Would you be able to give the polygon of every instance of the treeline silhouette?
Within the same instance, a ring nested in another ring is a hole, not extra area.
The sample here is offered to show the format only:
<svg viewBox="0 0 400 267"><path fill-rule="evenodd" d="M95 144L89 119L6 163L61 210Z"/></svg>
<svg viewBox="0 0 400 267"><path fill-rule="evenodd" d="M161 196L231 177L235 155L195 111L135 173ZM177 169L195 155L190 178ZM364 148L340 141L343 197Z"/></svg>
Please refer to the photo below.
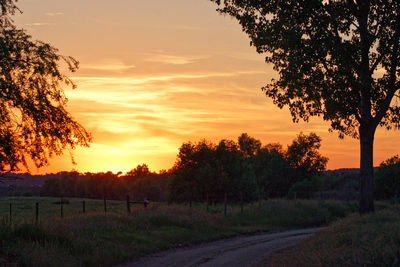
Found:
<svg viewBox="0 0 400 267"><path fill-rule="evenodd" d="M128 195L133 196L135 199L140 200L147 198L157 201L167 201L167 185L171 177L171 173L166 171L161 171L157 173L151 172L146 164L139 165L124 175L120 173L115 174L111 172L99 173L93 173L61 172L61 178L51 178L45 181L41 189L41 196L66 197L103 198L120 200L124 199Z"/></svg>
<svg viewBox="0 0 400 267"><path fill-rule="evenodd" d="M60 178L47 179L41 189L41 195L46 196L82 197L93 198L123 199L128 195L133 199L142 199L146 198L156 201L163 201L182 202L191 200L198 201L221 202L226 194L230 201L237 201L241 198L246 201L287 196L289 192L293 192L293 188L301 188L307 192L306 198L319 190L320 186L315 177L325 169L328 159L319 153L321 138L314 133L307 135L300 133L285 150L280 143L273 143L264 145L258 140L244 133L239 136L237 141L223 139L217 144L204 140L195 143L189 142L181 144L174 167L167 171L151 172L146 164L139 165L124 175L109 172L103 173L91 173L63 172Z"/></svg>

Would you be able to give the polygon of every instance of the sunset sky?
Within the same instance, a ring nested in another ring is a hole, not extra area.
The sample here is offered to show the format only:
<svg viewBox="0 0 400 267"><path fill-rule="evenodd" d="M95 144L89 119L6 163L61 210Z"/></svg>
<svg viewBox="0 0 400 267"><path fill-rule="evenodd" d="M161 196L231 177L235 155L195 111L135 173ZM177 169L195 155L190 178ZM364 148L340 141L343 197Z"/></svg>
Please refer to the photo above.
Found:
<svg viewBox="0 0 400 267"><path fill-rule="evenodd" d="M273 105L271 100L266 98L260 88L276 75L271 66L266 64L263 56L256 53L254 48L249 46L249 40L236 21L218 14L215 10L216 6L207 0L18 0L18 6L24 13L15 17L15 22L36 39L48 42L60 49L60 53L72 56L80 61L80 70L70 75L79 87L75 90L65 90L69 100L68 109L74 117L93 134L93 142L90 148L79 148L73 152L77 165L73 166L69 153L52 160L50 166L39 170L44 173L75 169L82 172L115 171L128 171L139 164L147 163L151 170L169 169L173 164L181 144L188 141L197 141L203 138L216 142L223 138L236 140L243 131L265 143L280 142L285 148L301 131L307 134L312 131L323 137L321 153L329 158L328 169L359 167L359 141L347 137L341 141L336 133L328 133L329 124L316 117L308 123L293 124L288 109L281 110ZM382 160L399 153L399 131L389 131L379 128L376 135L374 162L377 166Z"/></svg>

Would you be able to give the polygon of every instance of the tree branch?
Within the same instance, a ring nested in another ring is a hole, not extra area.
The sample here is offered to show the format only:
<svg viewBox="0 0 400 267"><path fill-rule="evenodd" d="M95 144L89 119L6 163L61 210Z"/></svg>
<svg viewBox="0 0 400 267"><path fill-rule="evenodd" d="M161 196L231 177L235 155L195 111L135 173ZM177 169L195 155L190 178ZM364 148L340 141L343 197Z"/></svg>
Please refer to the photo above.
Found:
<svg viewBox="0 0 400 267"><path fill-rule="evenodd" d="M399 63L399 52L400 32L400 12L398 11L396 24L396 30L394 36L393 52L391 62L388 90L388 91L380 110L377 113L373 120L374 126L377 126L385 115L390 106L392 100L394 95L398 89L396 85L396 74Z"/></svg>
<svg viewBox="0 0 400 267"><path fill-rule="evenodd" d="M370 70L370 74L372 75L375 70L384 57L384 54L382 53L379 58L375 61Z"/></svg>
<svg viewBox="0 0 400 267"><path fill-rule="evenodd" d="M357 10L358 12L357 7L357 6L354 1L355 0L349 0L347 1L350 11L354 14L352 15L357 15Z"/></svg>

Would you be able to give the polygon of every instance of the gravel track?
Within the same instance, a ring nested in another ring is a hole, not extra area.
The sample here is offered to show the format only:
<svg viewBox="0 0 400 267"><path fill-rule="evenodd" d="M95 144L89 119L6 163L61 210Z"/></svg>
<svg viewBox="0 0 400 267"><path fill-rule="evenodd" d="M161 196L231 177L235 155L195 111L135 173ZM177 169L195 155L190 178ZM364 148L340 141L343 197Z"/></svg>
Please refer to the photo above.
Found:
<svg viewBox="0 0 400 267"><path fill-rule="evenodd" d="M135 259L127 263L116 266L118 267L164 267L175 266L179 267L194 266L225 266L234 267L253 266L265 260L272 252L295 245L312 235L316 231L323 228L306 228L308 229L293 230L275 233L267 233L248 236L240 236L216 241L185 248L164 251Z"/></svg>

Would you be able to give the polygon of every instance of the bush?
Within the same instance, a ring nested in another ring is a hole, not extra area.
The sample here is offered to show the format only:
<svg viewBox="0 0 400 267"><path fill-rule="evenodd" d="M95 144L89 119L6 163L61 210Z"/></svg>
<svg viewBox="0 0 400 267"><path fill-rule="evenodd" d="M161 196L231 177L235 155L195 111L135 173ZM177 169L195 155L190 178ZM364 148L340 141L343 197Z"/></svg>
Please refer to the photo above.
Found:
<svg viewBox="0 0 400 267"><path fill-rule="evenodd" d="M300 182L298 182L292 185L288 192L288 197L290 198L294 198L311 199L318 192L323 189L323 177L321 176L314 176L309 180L307 179Z"/></svg>
<svg viewBox="0 0 400 267"><path fill-rule="evenodd" d="M375 197L378 199L389 199L396 198L400 196L400 159L398 155L392 157L381 163L379 169L375 175Z"/></svg>

